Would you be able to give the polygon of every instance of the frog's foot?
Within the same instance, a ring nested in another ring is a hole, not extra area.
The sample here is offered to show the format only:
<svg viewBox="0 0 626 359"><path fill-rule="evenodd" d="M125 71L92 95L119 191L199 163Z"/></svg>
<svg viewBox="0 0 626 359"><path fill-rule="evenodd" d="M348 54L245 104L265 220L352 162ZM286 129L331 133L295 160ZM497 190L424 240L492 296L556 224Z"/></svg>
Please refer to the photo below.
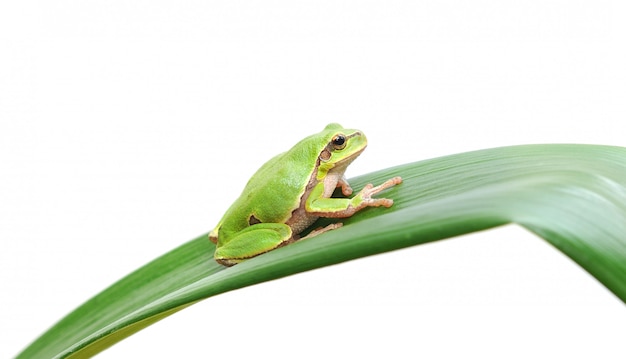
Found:
<svg viewBox="0 0 626 359"><path fill-rule="evenodd" d="M349 196L352 194L353 190L345 177L346 176L342 176L337 183L337 187L341 187L342 194L345 196Z"/></svg>
<svg viewBox="0 0 626 359"><path fill-rule="evenodd" d="M385 198L372 198L370 197L384 190L399 184L403 182L401 177L394 177L375 187L371 184L368 184L362 189L360 193L362 201L358 206L357 210L366 207L372 207L383 206L388 208L393 205L393 200Z"/></svg>
<svg viewBox="0 0 626 359"><path fill-rule="evenodd" d="M304 237L300 238L300 240L307 239L318 235L331 230L339 228L343 226L343 223L333 223L325 227L321 227L316 229L312 231Z"/></svg>
<svg viewBox="0 0 626 359"><path fill-rule="evenodd" d="M312 201L307 200L306 209L309 214L320 217L333 218L344 218L349 217L358 211L366 207L376 207L380 206L389 207L393 206L393 200L384 198L372 198L372 196L382 191L403 182L400 177L394 177L375 187L371 184L366 185L358 194L352 198L318 198Z"/></svg>

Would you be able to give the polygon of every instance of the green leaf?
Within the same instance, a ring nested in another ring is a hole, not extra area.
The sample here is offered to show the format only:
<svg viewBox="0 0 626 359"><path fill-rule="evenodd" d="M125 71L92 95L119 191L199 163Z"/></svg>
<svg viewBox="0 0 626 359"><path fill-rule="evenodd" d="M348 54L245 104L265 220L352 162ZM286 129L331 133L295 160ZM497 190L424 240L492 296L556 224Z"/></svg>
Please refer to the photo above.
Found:
<svg viewBox="0 0 626 359"><path fill-rule="evenodd" d="M344 221L344 227L273 251L230 268L221 267L212 260L214 245L203 235L158 258L97 295L60 321L20 354L19 358L88 357L145 327L198 301L223 292L340 262L481 230L509 223L517 223L540 236L562 251L593 275L623 301L626 301L626 148L584 145L530 145L491 149L454 155L395 167L352 179L351 184L357 190L370 181L377 184L393 176L403 176L404 183L385 192L385 197L395 199L394 207L367 209Z"/></svg>

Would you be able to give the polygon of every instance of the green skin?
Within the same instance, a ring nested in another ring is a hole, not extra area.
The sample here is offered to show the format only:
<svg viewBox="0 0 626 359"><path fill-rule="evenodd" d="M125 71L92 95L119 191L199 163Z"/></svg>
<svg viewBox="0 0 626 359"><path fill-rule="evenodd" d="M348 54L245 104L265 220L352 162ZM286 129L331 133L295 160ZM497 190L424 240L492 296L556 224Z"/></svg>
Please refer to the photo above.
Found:
<svg viewBox="0 0 626 359"><path fill-rule="evenodd" d="M395 177L376 187L368 183L354 198L330 198L336 187L341 187L344 196L352 195L352 190L345 178L344 173L349 164L366 148L367 140L361 130L345 129L338 124L328 124L323 131L305 138L288 151L276 156L266 163L251 177L241 195L231 206L209 236L210 240L216 244L215 259L220 264L230 266L298 240L312 237L326 231L340 227L342 223L335 223L323 228L315 230L301 239L298 235L320 217L341 218L349 217L362 208L373 206L390 207L394 202L390 199L373 199L372 195L402 182L401 177Z"/></svg>

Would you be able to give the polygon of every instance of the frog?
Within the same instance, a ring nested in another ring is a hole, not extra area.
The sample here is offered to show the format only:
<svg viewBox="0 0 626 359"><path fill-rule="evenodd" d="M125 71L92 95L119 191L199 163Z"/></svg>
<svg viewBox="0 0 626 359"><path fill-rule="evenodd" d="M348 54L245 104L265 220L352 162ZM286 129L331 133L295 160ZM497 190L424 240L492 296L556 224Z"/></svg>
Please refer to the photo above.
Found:
<svg viewBox="0 0 626 359"><path fill-rule="evenodd" d="M371 197L402 182L402 178L398 176L389 179L377 186L368 183L355 196L351 197L353 190L345 176L346 169L366 148L367 140L363 132L356 129L347 129L336 123L330 123L320 132L304 138L287 151L277 155L261 166L248 181L241 194L228 209L216 226L209 234L209 240L215 244L214 258L217 263L229 267L265 253L301 240L308 239L343 226L340 221L313 230L304 236L300 236L321 217L334 219L347 218L366 207L392 207L393 199ZM338 187L344 197L331 197Z"/></svg>

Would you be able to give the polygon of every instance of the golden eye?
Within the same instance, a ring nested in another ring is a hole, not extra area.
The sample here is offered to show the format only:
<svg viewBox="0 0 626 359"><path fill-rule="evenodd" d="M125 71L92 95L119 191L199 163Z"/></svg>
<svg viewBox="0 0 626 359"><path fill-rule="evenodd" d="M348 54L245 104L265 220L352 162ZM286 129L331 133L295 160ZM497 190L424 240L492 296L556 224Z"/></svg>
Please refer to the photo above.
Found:
<svg viewBox="0 0 626 359"><path fill-rule="evenodd" d="M331 142L333 146L333 149L338 150L342 150L346 145L346 137L343 135L341 134L337 134L339 135L335 135L332 139Z"/></svg>

